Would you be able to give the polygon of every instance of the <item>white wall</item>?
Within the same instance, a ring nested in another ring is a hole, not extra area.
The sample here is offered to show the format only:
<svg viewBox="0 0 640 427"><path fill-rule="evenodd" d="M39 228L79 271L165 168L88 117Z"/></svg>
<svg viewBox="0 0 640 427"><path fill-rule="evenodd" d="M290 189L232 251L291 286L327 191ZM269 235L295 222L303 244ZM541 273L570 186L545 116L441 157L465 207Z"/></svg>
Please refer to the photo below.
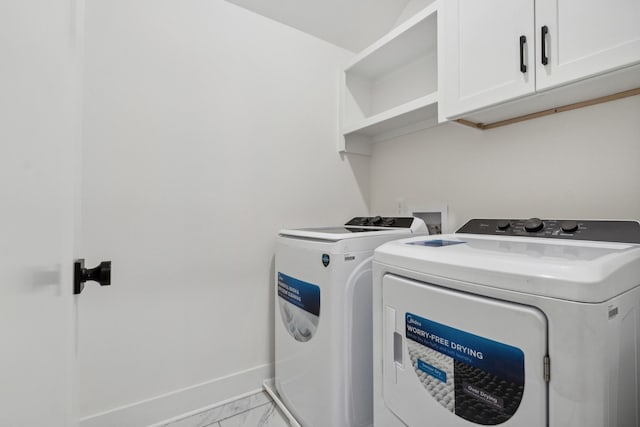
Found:
<svg viewBox="0 0 640 427"><path fill-rule="evenodd" d="M82 247L89 266L107 258L113 260L112 288L87 287L79 302L79 340L80 416L85 417L84 425L142 425L256 388L262 378L271 375L272 345L273 252L275 235L279 228L340 223L367 212L368 163L364 158L341 159L336 150L339 70L351 53L220 0L112 0L87 2Z"/></svg>
<svg viewBox="0 0 640 427"><path fill-rule="evenodd" d="M398 199L403 199L408 208L444 204L449 206L450 232L474 217L508 217L521 218L534 217L587 219L592 218L640 219L640 95L621 100L486 131L480 131L454 124L448 124L379 144L374 147L371 168L371 212L396 213Z"/></svg>

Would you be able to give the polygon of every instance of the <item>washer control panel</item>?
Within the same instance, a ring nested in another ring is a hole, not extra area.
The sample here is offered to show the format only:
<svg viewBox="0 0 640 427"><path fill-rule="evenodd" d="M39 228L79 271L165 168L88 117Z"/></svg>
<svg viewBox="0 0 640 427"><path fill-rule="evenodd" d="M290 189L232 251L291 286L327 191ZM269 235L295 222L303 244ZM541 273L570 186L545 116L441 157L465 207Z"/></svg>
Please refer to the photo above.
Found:
<svg viewBox="0 0 640 427"><path fill-rule="evenodd" d="M530 218L528 219L472 219L460 228L456 233L515 236L600 241L609 242L632 243L640 244L640 223L636 221L592 220L565 220Z"/></svg>
<svg viewBox="0 0 640 427"><path fill-rule="evenodd" d="M384 217L376 216L374 217L356 217L347 222L344 226L358 226L381 227L406 228L411 228L414 218L412 217Z"/></svg>

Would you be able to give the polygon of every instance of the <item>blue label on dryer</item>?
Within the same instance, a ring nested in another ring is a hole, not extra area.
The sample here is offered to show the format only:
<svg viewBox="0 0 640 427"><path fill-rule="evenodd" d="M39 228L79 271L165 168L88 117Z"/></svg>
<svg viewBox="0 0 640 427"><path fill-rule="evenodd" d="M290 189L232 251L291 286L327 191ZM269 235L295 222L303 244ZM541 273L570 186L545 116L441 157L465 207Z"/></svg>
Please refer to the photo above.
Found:
<svg viewBox="0 0 640 427"><path fill-rule="evenodd" d="M288 302L316 316L320 315L320 288L316 285L300 280L279 272L278 275L278 296Z"/></svg>
<svg viewBox="0 0 640 427"><path fill-rule="evenodd" d="M506 380L522 384L524 383L524 354L520 349L435 322L411 313L406 313L406 337L423 345L461 362L497 376Z"/></svg>
<svg viewBox="0 0 640 427"><path fill-rule="evenodd" d="M422 246L435 247L441 247L454 245L466 243L467 242L459 241L455 241L447 240L438 239L434 240L429 240L413 242L407 242L407 244Z"/></svg>
<svg viewBox="0 0 640 427"><path fill-rule="evenodd" d="M431 365L420 359L417 359L417 365L418 369L445 383L447 382L447 376L446 372Z"/></svg>
<svg viewBox="0 0 640 427"><path fill-rule="evenodd" d="M416 375L416 379L439 404L457 416L474 424L485 425L499 425L510 419L517 412L523 397L525 384L524 353L518 348L441 324L408 312L405 315L405 331L410 359Z"/></svg>

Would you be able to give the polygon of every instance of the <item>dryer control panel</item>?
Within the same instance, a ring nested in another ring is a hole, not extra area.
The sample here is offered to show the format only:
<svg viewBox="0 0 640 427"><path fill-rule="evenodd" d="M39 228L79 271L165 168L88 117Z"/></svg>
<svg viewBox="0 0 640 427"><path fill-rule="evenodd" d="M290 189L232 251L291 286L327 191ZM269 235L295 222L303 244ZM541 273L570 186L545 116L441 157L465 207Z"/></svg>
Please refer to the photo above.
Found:
<svg viewBox="0 0 640 427"><path fill-rule="evenodd" d="M565 220L530 218L528 219L472 219L460 228L457 233L492 235L548 238L610 242L629 243L640 244L640 223L636 221L594 220Z"/></svg>

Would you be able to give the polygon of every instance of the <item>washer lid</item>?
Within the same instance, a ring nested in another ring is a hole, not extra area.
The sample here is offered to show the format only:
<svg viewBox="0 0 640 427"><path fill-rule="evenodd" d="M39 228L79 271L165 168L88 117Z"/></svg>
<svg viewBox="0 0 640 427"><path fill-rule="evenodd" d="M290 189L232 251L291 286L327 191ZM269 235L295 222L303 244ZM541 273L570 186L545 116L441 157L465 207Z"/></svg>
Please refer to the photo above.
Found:
<svg viewBox="0 0 640 427"><path fill-rule="evenodd" d="M376 262L413 271L422 274L465 282L469 286L479 285L582 302L603 302L640 284L640 246L631 244L543 239L520 237L505 237L464 234L446 235L407 239L387 243L376 249L374 258Z"/></svg>
<svg viewBox="0 0 640 427"><path fill-rule="evenodd" d="M348 239L394 234L400 237L417 233L427 234L428 230L423 220L419 218L411 217L356 217L347 222L345 225L328 227L293 229L286 229L280 230L279 234L283 236L312 239L331 241L338 241Z"/></svg>
<svg viewBox="0 0 640 427"><path fill-rule="evenodd" d="M387 235L393 233L403 236L412 235L411 229L401 228L363 227L337 226L335 227L303 228L301 229L285 229L280 231L279 234L285 236L297 237L333 241L337 241L347 239L374 236Z"/></svg>

